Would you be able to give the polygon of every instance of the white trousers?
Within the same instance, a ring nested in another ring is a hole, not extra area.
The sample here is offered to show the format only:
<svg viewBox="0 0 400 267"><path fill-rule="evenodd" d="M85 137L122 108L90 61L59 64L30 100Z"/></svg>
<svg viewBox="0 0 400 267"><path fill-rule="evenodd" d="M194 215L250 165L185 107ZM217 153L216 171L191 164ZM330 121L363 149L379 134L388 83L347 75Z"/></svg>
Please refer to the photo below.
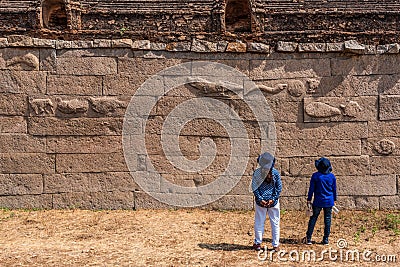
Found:
<svg viewBox="0 0 400 267"><path fill-rule="evenodd" d="M280 231L280 206L279 201L274 207L268 208L261 207L255 204L255 220L254 227L255 237L254 244L261 244L264 232L264 229L266 217L267 212L270 221L272 237L272 247L279 247Z"/></svg>

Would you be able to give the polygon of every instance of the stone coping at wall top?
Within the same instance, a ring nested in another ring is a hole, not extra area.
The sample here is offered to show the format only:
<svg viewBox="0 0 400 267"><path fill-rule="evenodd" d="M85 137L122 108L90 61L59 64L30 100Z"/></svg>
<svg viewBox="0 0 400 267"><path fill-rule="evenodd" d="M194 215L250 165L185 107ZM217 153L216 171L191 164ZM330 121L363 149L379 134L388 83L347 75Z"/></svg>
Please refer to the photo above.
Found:
<svg viewBox="0 0 400 267"><path fill-rule="evenodd" d="M321 53L333 53L337 52L342 53L361 54L396 54L400 52L400 44L396 43L380 45L366 45L358 43L355 39L336 43L301 43L280 41L273 47L268 44L256 42L249 42L245 43L240 41L233 42L223 41L212 42L201 39L193 38L191 42L187 41L166 43L152 42L148 40L112 39L76 40L72 41L45 39L35 38L23 35L11 35L7 37L0 38L0 48L17 47L68 49L108 48L130 48L133 50L147 50L160 51L183 52L212 53L230 52L235 53L263 53L267 54L273 52L299 52L310 53L314 52Z"/></svg>

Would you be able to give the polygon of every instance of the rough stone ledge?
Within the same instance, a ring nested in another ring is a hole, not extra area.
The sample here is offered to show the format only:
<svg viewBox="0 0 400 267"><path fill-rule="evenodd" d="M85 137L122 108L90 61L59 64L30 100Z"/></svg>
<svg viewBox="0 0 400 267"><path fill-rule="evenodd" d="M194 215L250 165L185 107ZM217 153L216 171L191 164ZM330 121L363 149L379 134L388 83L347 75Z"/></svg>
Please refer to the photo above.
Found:
<svg viewBox="0 0 400 267"><path fill-rule="evenodd" d="M133 50L150 50L180 52L215 53L221 53L225 52L234 53L261 53L268 54L272 52L295 53L345 53L351 55L376 54L374 55L389 54L398 54L400 51L400 44L396 43L379 45L366 45L358 43L356 40L349 40L344 42L332 43L301 43L278 41L275 47L271 47L269 43L253 42L244 43L238 42L218 41L214 42L193 38L191 42L186 41L166 43L152 42L148 40L116 39L105 39L83 40L69 41L34 38L23 35L11 35L6 38L0 38L0 48L13 47L53 48L56 49L76 49L99 48L130 48Z"/></svg>

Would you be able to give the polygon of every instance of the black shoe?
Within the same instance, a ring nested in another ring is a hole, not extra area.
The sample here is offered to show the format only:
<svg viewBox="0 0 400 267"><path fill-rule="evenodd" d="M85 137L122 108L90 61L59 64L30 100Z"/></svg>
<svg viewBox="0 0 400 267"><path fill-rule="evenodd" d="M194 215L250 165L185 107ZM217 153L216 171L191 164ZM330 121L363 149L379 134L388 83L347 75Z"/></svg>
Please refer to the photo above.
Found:
<svg viewBox="0 0 400 267"><path fill-rule="evenodd" d="M253 244L253 249L257 251L260 251L261 249L261 244Z"/></svg>

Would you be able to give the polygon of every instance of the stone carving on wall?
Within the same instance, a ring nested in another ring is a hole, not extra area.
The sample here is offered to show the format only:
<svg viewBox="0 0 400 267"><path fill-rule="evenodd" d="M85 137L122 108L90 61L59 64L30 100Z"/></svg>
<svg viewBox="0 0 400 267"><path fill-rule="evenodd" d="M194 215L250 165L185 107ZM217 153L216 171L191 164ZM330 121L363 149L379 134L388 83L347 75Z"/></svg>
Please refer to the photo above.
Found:
<svg viewBox="0 0 400 267"><path fill-rule="evenodd" d="M358 116L358 115L362 110L362 109L358 103L354 101L347 101L347 103L345 104L341 104L340 107L343 111L343 115L345 116L354 117L354 118Z"/></svg>
<svg viewBox="0 0 400 267"><path fill-rule="evenodd" d="M258 85L258 88L262 91L271 94L276 94L288 88L288 84L278 84L274 87L271 87L263 85Z"/></svg>
<svg viewBox="0 0 400 267"><path fill-rule="evenodd" d="M49 114L53 114L54 112L54 106L52 101L50 100L52 99L34 99L30 100L30 105L32 109L36 115Z"/></svg>
<svg viewBox="0 0 400 267"><path fill-rule="evenodd" d="M295 97L299 97L303 95L306 91L306 89L304 83L300 81L296 80L292 81L290 81L288 85L288 93L293 96Z"/></svg>
<svg viewBox="0 0 400 267"><path fill-rule="evenodd" d="M98 113L106 115L115 112L117 109L125 107L125 104L121 101L114 97L105 97L95 98L91 97L90 96L89 101L93 110Z"/></svg>
<svg viewBox="0 0 400 267"><path fill-rule="evenodd" d="M320 84L320 80L311 78L312 79L307 79L307 93L313 94L314 93L315 93L318 88L318 87Z"/></svg>
<svg viewBox="0 0 400 267"><path fill-rule="evenodd" d="M201 78L193 78L189 77L187 80L188 84L194 88L198 90L203 94L210 95L214 95L226 97L230 97L231 95L230 91L236 92L238 91L242 91L243 87L237 84L229 82L224 81L217 84L213 83Z"/></svg>
<svg viewBox="0 0 400 267"><path fill-rule="evenodd" d="M7 66L9 69L16 70L38 70L39 68L39 62L38 58L34 55L30 53L27 54L22 56L14 57L7 61Z"/></svg>
<svg viewBox="0 0 400 267"><path fill-rule="evenodd" d="M395 148L395 143L390 140L386 139L383 139L376 143L376 144L374 148L379 154L388 155L392 154L396 147Z"/></svg>
<svg viewBox="0 0 400 267"><path fill-rule="evenodd" d="M311 117L320 118L334 117L333 116L341 115L341 111L340 109L321 102L315 102L308 104L305 108L305 113Z"/></svg>
<svg viewBox="0 0 400 267"><path fill-rule="evenodd" d="M72 114L85 113L88 109L88 105L87 101L78 100L78 99L67 100L63 100L60 98L56 98L57 105L57 109L61 112L67 114Z"/></svg>

